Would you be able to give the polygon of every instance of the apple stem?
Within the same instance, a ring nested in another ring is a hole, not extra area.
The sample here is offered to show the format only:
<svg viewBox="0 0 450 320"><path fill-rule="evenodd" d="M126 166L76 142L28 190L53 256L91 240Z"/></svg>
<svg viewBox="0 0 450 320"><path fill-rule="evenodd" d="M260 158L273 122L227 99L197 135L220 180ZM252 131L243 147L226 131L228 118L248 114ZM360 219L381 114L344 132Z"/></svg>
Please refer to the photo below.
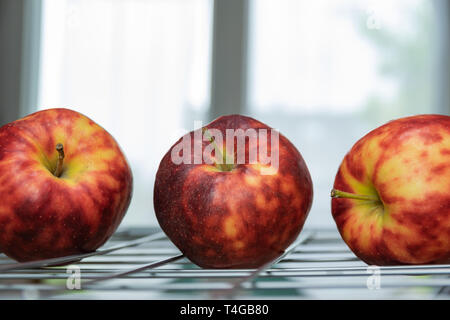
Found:
<svg viewBox="0 0 450 320"><path fill-rule="evenodd" d="M56 168L54 172L54 176L59 177L61 176L63 169L63 161L65 156L63 147L62 143L58 143L56 146L56 150L58 151L58 160Z"/></svg>
<svg viewBox="0 0 450 320"><path fill-rule="evenodd" d="M216 166L219 170L224 171L231 171L236 166L233 164L227 164L226 161L226 153L223 153L218 146L206 127L202 128L203 133L207 138L213 145L215 149L216 154L217 154L220 160L220 158L222 159L222 163L216 163Z"/></svg>
<svg viewBox="0 0 450 320"><path fill-rule="evenodd" d="M376 195L362 195L350 193L342 191L336 189L332 189L331 193L331 197L334 198L346 198L360 200L372 201L376 201L379 202L380 200L378 196Z"/></svg>

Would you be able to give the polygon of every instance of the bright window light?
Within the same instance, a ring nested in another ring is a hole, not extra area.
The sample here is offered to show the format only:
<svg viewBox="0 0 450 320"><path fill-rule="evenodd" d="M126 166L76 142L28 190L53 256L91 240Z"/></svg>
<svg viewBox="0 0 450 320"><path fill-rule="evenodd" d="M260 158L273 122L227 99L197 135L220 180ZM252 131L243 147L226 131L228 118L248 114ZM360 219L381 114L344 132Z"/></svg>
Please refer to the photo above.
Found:
<svg viewBox="0 0 450 320"><path fill-rule="evenodd" d="M117 140L129 159L134 175L135 188L132 203L124 221L128 225L157 224L153 212L153 184L159 161L184 130L191 129L194 119L202 119L208 110L209 96L210 43L212 16L212 1L208 0L117 0L113 1L105 0L43 0L42 60L38 108L42 109L58 107L71 108L88 116L108 130Z"/></svg>

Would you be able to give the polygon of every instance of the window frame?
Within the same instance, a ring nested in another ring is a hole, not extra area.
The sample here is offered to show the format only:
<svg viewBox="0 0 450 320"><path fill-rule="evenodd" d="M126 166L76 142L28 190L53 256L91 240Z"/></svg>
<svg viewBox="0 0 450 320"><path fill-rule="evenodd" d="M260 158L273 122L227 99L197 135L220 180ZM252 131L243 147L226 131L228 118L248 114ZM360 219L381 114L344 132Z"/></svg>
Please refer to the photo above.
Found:
<svg viewBox="0 0 450 320"><path fill-rule="evenodd" d="M5 0L0 2L0 29L0 42L2 49L0 52L0 83L2 83L2 88L0 88L0 125L13 121L28 114L34 110L37 104L39 75L42 8L42 0ZM6 89L3 83L8 83Z"/></svg>
<svg viewBox="0 0 450 320"><path fill-rule="evenodd" d="M224 114L241 114L245 112L247 101L247 66L248 36L249 0L215 0L213 4L213 18L211 76L210 105L209 118L212 120Z"/></svg>
<svg viewBox="0 0 450 320"><path fill-rule="evenodd" d="M436 54L435 75L439 78L435 94L436 98L437 111L444 114L450 115L450 40L450 2L447 0L434 0L435 13L436 15L438 26L438 32L437 36L440 41L435 41L439 44L436 50Z"/></svg>

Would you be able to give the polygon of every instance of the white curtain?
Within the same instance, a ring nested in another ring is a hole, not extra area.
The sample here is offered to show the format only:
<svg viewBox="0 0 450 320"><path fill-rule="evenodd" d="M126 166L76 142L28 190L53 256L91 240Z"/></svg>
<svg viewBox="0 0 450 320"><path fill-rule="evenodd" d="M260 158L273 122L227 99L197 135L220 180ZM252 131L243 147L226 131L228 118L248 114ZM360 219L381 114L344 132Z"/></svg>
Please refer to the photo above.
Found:
<svg viewBox="0 0 450 320"><path fill-rule="evenodd" d="M152 199L154 178L160 159L181 134L183 130L192 130L192 119L202 119L209 102L209 72L212 1L200 0L43 0L43 27L41 53L41 72L38 109L60 107L72 108L88 116L108 130L118 141L131 163L135 180L135 189L132 203L124 223L130 225L155 224Z"/></svg>

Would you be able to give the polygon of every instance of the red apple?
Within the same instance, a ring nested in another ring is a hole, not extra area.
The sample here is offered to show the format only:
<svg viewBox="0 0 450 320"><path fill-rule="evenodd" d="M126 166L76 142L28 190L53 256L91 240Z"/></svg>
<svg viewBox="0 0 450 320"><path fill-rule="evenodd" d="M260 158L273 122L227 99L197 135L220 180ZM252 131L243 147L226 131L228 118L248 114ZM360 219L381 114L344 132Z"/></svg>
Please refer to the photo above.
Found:
<svg viewBox="0 0 450 320"><path fill-rule="evenodd" d="M442 115L420 115L392 121L372 131L357 142L345 157L337 173L332 194L332 213L343 239L354 253L368 264L381 265L442 263L450 262L450 117Z"/></svg>
<svg viewBox="0 0 450 320"><path fill-rule="evenodd" d="M277 131L254 119L239 115L222 116L201 129L191 132L177 142L167 153L161 161L156 177L154 192L154 206L158 222L167 235L186 257L199 266L206 268L251 268L260 266L278 257L296 238L300 233L310 208L313 196L311 177L303 158L291 142ZM239 140L231 136L227 137L227 129L233 132L258 132L258 140L245 139L245 161L239 161ZM186 149L182 150L183 164L173 160L173 156L178 154L184 139L195 142L189 145L194 148L198 141L204 157L196 160L195 152L186 153ZM272 158L274 162L270 162L260 154L255 162L251 155L267 147L267 155L278 155L278 159ZM263 140L259 133L267 131L267 141ZM227 154L231 160L228 164L220 160L225 159ZM218 140L217 134L224 136L222 142ZM228 141L231 150L224 147ZM206 152L213 149L210 158Z"/></svg>
<svg viewBox="0 0 450 320"><path fill-rule="evenodd" d="M10 257L19 261L28 261L69 255L93 251L103 244L115 231L122 219L130 203L132 192L132 173L125 157L114 138L104 129L82 114L66 109L50 109L34 113L24 118L5 125L0 130L0 250Z"/></svg>

